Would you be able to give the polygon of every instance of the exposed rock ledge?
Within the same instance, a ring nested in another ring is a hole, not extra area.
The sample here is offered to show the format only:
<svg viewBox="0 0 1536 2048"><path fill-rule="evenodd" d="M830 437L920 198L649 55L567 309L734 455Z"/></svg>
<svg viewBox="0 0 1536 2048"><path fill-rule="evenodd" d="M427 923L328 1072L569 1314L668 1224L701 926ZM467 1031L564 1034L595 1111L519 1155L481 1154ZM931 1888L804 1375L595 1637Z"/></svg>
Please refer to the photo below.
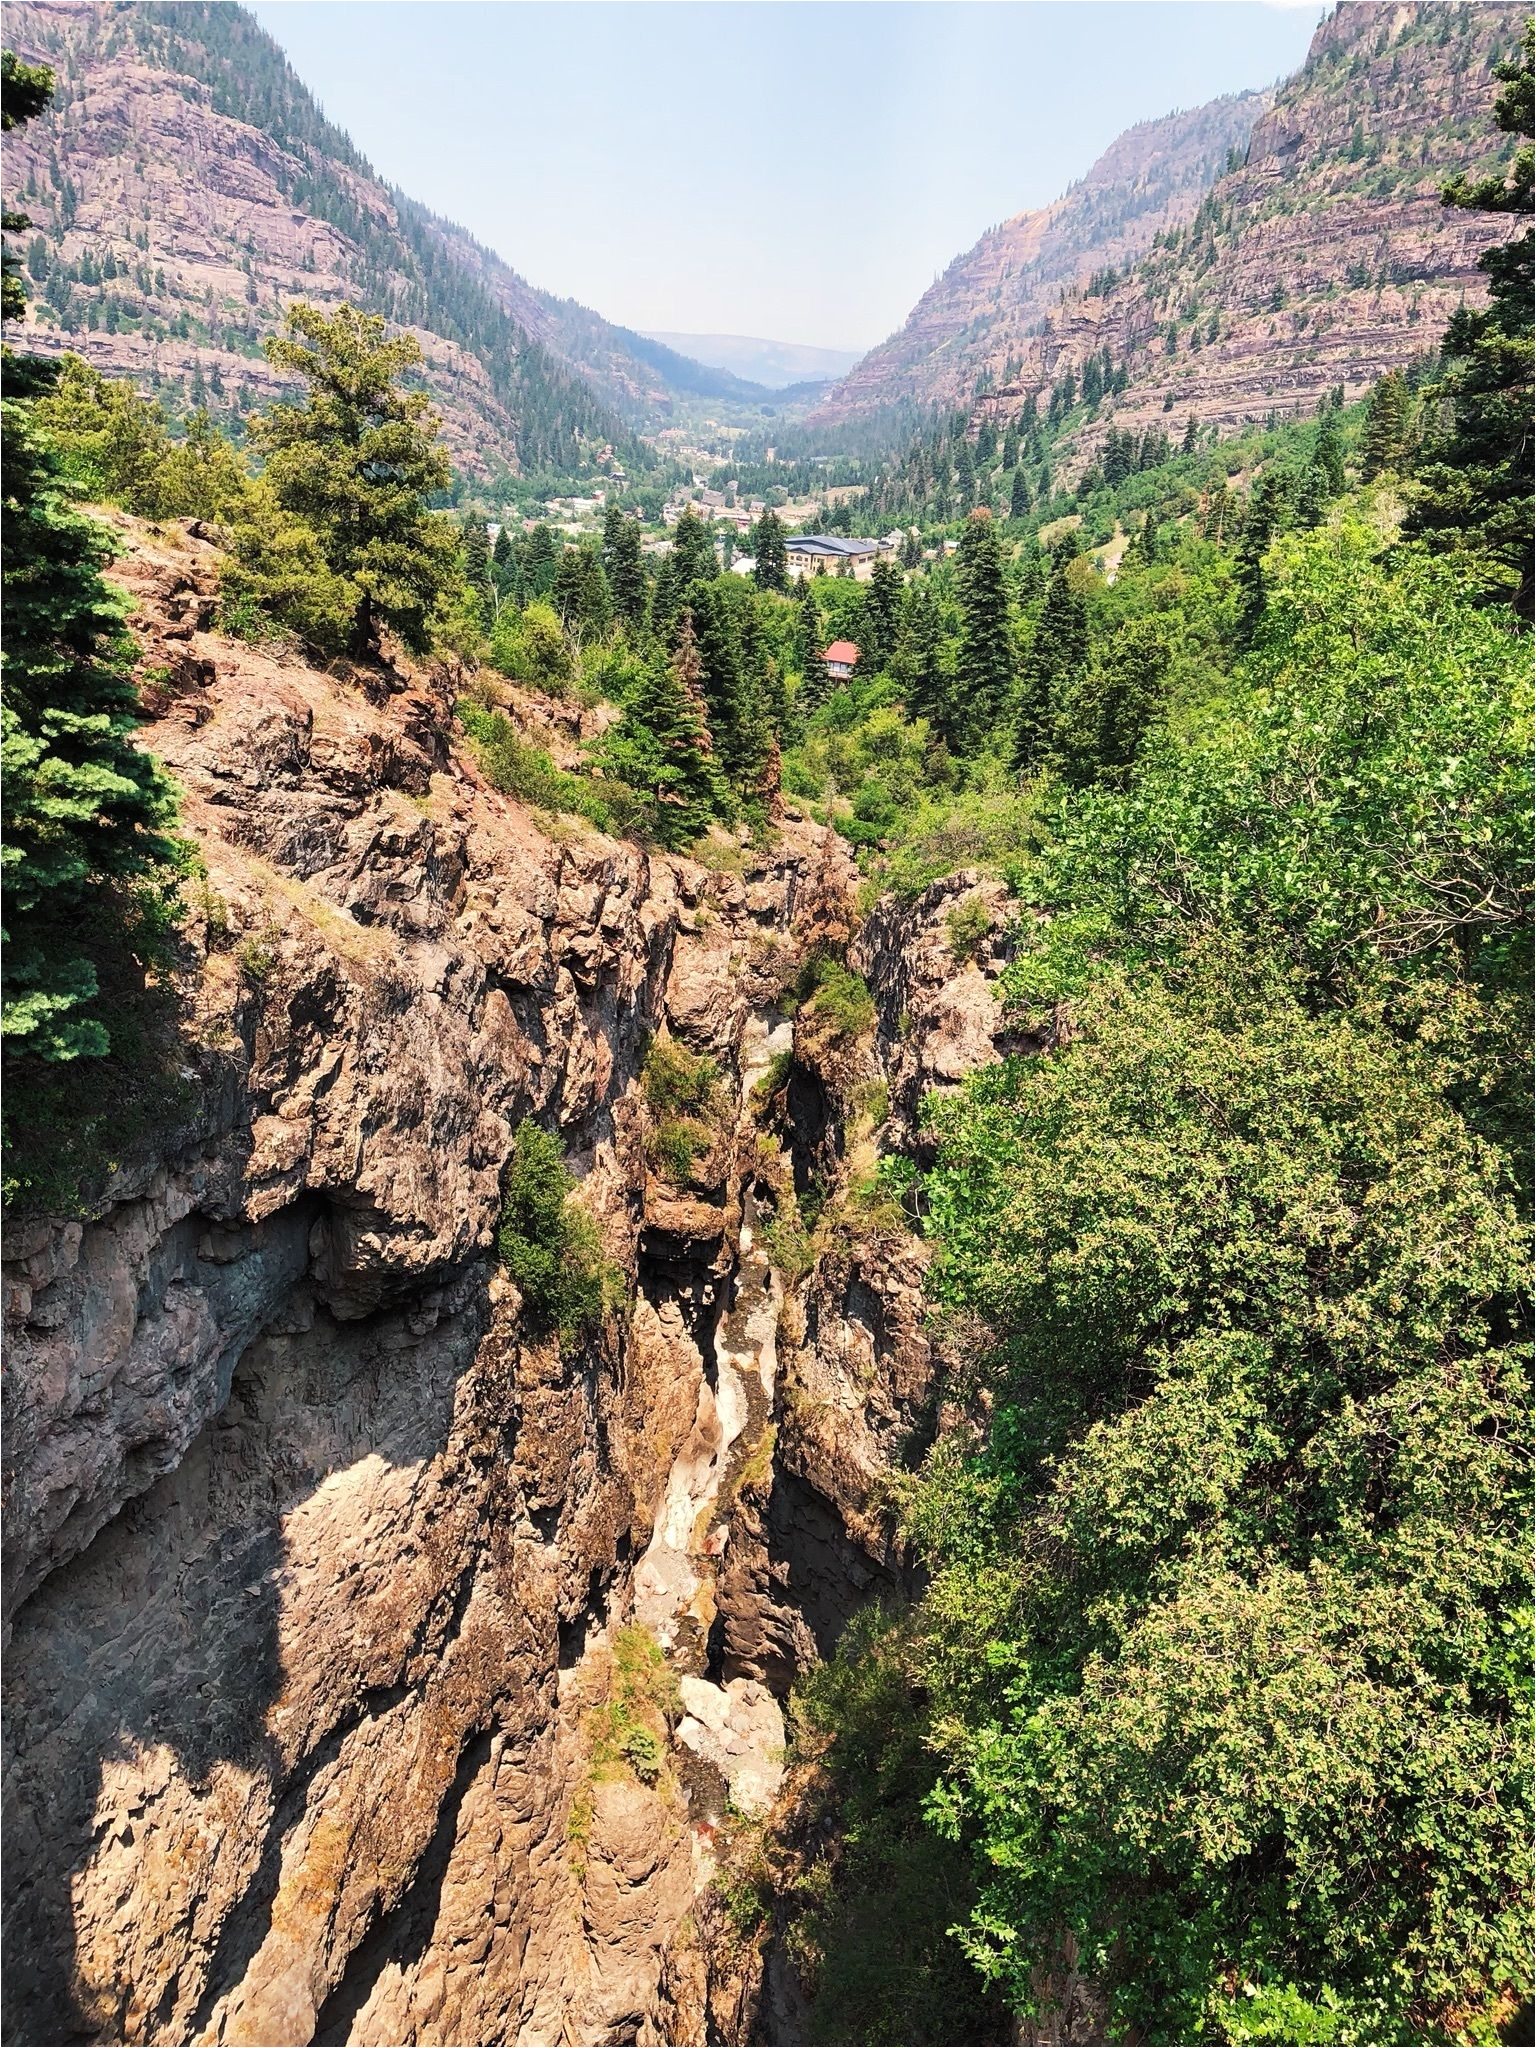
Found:
<svg viewBox="0 0 1536 2048"><path fill-rule="evenodd" d="M855 1250L776 1312L793 1388L819 1373L823 1396L859 1417L852 1462L802 1417L783 1456L748 1473L779 1391L750 1396L703 1527L684 1542L700 1630L683 1673L696 1767L653 1784L591 1772L581 1710L700 1415L726 1393L733 1330L753 1330L742 1257L754 1173L743 1051L809 943L846 932L852 869L840 840L803 822L730 874L532 820L452 750L452 676L409 669L334 677L208 633L213 553L189 533L128 527L122 565L162 704L144 740L174 771L209 874L190 928L187 1120L150 1159L127 1162L86 1222L16 1227L6 1249L6 2037L36 2042L617 2042L740 2038L719 2011L693 1911L722 1776L763 1798L777 1693L878 1576L900 1568L862 1505L884 1445L919 1416L931 1371L921 1328L921 1247ZM530 1341L489 1255L511 1132L529 1112L563 1133L612 1256L637 1287L635 1314L571 1356ZM680 1202L647 1177L637 1076L648 1037L663 1027L722 1060L745 1104L717 1183ZM904 1116L954 1048L942 970L900 999L922 1026L901 1085ZM996 1021L979 971L962 1021L969 1060Z"/></svg>

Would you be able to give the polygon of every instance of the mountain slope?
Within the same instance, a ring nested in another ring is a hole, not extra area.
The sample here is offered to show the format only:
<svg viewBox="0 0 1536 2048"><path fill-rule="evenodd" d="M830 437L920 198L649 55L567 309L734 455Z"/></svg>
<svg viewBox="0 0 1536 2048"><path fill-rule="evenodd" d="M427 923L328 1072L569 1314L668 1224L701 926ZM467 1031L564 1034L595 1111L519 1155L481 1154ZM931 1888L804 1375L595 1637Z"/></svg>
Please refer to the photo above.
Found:
<svg viewBox="0 0 1536 2048"><path fill-rule="evenodd" d="M1192 416L1224 432L1267 415L1307 413L1336 384L1355 397L1380 375L1430 353L1455 307L1484 293L1476 258L1489 239L1486 221L1440 204L1445 179L1469 165L1492 169L1505 153L1493 148L1491 63L1514 47L1525 10L1492 5L1428 7L1354 0L1320 23L1306 62L1255 128L1245 161L1218 179L1192 219L1106 291L1069 290L1032 342L1009 385L979 400L978 411L1004 418L1098 352L1130 374L1114 410L1121 427Z"/></svg>
<svg viewBox="0 0 1536 2048"><path fill-rule="evenodd" d="M1235 148L1241 150L1270 98L1256 91L1139 124L1120 136L1077 184L1046 208L1017 215L990 230L933 284L898 332L864 357L828 396L813 418L835 423L904 399L926 404L963 402L983 380L1008 381L1034 328L1068 285L1143 253L1163 229L1192 217L1203 194Z"/></svg>
<svg viewBox="0 0 1536 2048"><path fill-rule="evenodd" d="M650 330L649 339L696 360L775 390L841 377L861 359L857 351L782 342L764 338L732 335L682 333Z"/></svg>
<svg viewBox="0 0 1536 2048"><path fill-rule="evenodd" d="M54 106L7 145L7 188L32 217L33 347L77 350L99 366L188 400L245 408L280 388L260 352L289 300L355 300L416 331L457 463L487 478L507 470L582 468L613 443L633 462L644 459L623 425L669 405L666 366L588 309L539 293L468 236L382 184L343 133L329 123L274 43L241 8L214 0L112 6L84 0L26 1L7 10L7 40L25 56L54 66L59 84ZM681 390L697 366L678 365Z"/></svg>
<svg viewBox="0 0 1536 2048"><path fill-rule="evenodd" d="M511 317L551 353L586 377L602 399L628 420L637 424L671 411L676 396L733 399L748 402L769 396L767 388L680 352L651 337L609 322L574 299L556 297L529 284L497 255L458 226L427 215L430 226L461 265L478 278Z"/></svg>

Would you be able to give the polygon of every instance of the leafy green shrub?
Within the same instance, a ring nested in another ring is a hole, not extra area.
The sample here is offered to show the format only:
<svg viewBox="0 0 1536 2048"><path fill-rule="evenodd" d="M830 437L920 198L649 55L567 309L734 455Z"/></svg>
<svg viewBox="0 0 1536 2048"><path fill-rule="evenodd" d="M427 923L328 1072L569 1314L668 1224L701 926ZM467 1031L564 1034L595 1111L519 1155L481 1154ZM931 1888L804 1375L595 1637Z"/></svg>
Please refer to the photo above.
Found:
<svg viewBox="0 0 1536 2048"><path fill-rule="evenodd" d="M862 977L844 963L824 954L811 956L802 970L795 989L800 1001L829 1023L839 1038L855 1039L873 1026L875 1016L874 1003L867 984Z"/></svg>
<svg viewBox="0 0 1536 2048"><path fill-rule="evenodd" d="M659 1644L646 1628L632 1624L616 1631L607 1659L608 1696L588 1717L586 1728L594 1778L627 1768L645 1783L654 1784L664 1771L671 1728L683 1711L678 1685Z"/></svg>
<svg viewBox="0 0 1536 2048"><path fill-rule="evenodd" d="M626 828L634 802L633 793L615 781L605 780L600 789L591 782L559 769L545 750L523 739L505 714L465 696L455 708L483 772L496 789L532 807L552 814L567 813L584 818L600 830L619 833Z"/></svg>
<svg viewBox="0 0 1536 2048"><path fill-rule="evenodd" d="M991 917L985 901L979 893L973 891L951 906L946 914L945 921L951 954L957 965L962 965L976 958L991 929Z"/></svg>
<svg viewBox="0 0 1536 2048"><path fill-rule="evenodd" d="M506 1176L497 1246L500 1259L522 1295L525 1315L533 1329L570 1337L600 1320L614 1288L615 1276L604 1259L598 1228L573 1199L576 1182L565 1167L563 1150L558 1140L527 1118L517 1131Z"/></svg>
<svg viewBox="0 0 1536 2048"><path fill-rule="evenodd" d="M685 1047L672 1037L658 1036L648 1048L642 1071L642 1083L647 1106L654 1115L665 1117L698 1114L715 1108L720 1070L708 1056L690 1054Z"/></svg>
<svg viewBox="0 0 1536 2048"><path fill-rule="evenodd" d="M755 1084L753 1091L754 1104L761 1113L784 1088L793 1064L793 1053L788 1050L782 1050L772 1055L766 1068Z"/></svg>
<svg viewBox="0 0 1536 2048"><path fill-rule="evenodd" d="M815 1264L814 1246L793 1192L786 1191L779 1199L773 1216L763 1233L764 1247L773 1266L792 1284L808 1277Z"/></svg>
<svg viewBox="0 0 1536 2048"><path fill-rule="evenodd" d="M654 1170L678 1186L685 1186L691 1178L695 1165L708 1151L712 1142L711 1132L694 1119L671 1117L666 1119L649 1134L646 1146L647 1158Z"/></svg>
<svg viewBox="0 0 1536 2048"><path fill-rule="evenodd" d="M575 664L561 621L551 605L536 601L520 613L510 605L504 608L491 634L491 657L495 666L510 677L555 695L562 695L574 676Z"/></svg>
<svg viewBox="0 0 1536 2048"><path fill-rule="evenodd" d="M659 1776L665 1759L665 1749L660 1739L654 1731L641 1725L626 1729L619 1742L621 1754L643 1783L654 1784Z"/></svg>

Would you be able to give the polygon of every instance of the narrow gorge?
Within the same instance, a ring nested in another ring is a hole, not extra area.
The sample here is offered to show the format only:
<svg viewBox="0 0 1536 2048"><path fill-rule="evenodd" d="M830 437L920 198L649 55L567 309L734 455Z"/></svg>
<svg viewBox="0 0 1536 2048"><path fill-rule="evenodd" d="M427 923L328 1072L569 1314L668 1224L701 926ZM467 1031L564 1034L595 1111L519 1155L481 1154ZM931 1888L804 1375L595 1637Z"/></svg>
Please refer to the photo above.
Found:
<svg viewBox="0 0 1536 2048"><path fill-rule="evenodd" d="M454 662L314 666L212 633L217 554L193 521L147 523L117 521L151 721L141 738L172 771L205 873L191 883L176 1057L155 1142L128 1149L84 1219L13 1226L7 1243L7 2039L40 2042L676 2042L795 2038L793 1970L731 1929L716 1878L733 1829L780 1797L788 1688L862 1606L905 1585L880 1482L932 1441L936 1376L922 1299L924 1247L872 1176L876 1154L916 1150L920 1099L992 1054L1001 1014L990 985L1004 958L1002 885L959 873L915 901L861 907L849 849L826 828L788 816L762 848L720 837L709 868L537 816L492 789L454 736ZM525 1118L558 1135L619 1284L599 1329L577 1340L534 1333L494 1249L506 1162ZM662 1159L644 1074L654 1044L712 1066L706 1144L683 1173ZM791 998L810 961L847 958L869 982L873 1015ZM584 713L524 693L521 717L573 745ZM971 957L957 961L945 915L965 896L986 911ZM819 1209L816 1261L794 1257L795 1195Z"/></svg>

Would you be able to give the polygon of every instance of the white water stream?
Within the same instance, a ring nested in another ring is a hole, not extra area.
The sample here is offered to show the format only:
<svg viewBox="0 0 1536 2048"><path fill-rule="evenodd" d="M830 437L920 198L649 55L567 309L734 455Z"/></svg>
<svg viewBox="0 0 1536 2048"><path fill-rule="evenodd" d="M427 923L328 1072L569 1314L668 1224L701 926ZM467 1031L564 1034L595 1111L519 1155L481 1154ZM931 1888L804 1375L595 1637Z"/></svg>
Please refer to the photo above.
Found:
<svg viewBox="0 0 1536 2048"><path fill-rule="evenodd" d="M714 1580L727 1546L735 1482L764 1439L772 1416L776 1370L776 1334L782 1299L780 1280L756 1239L757 1206L749 1189L744 1196L738 1262L734 1279L718 1314L714 1335L715 1383L702 1382L693 1428L673 1464L647 1547L634 1576L634 1614L678 1666L685 1716L677 1730L677 1739L721 1772L738 1809L757 1813L771 1804L783 1776L784 1729L779 1704L764 1685L741 1677L719 1686L700 1674L715 1609ZM751 1093L777 1054L789 1048L792 1026L786 1021L754 1017L748 1025L742 1053L740 1114L749 1115Z"/></svg>

